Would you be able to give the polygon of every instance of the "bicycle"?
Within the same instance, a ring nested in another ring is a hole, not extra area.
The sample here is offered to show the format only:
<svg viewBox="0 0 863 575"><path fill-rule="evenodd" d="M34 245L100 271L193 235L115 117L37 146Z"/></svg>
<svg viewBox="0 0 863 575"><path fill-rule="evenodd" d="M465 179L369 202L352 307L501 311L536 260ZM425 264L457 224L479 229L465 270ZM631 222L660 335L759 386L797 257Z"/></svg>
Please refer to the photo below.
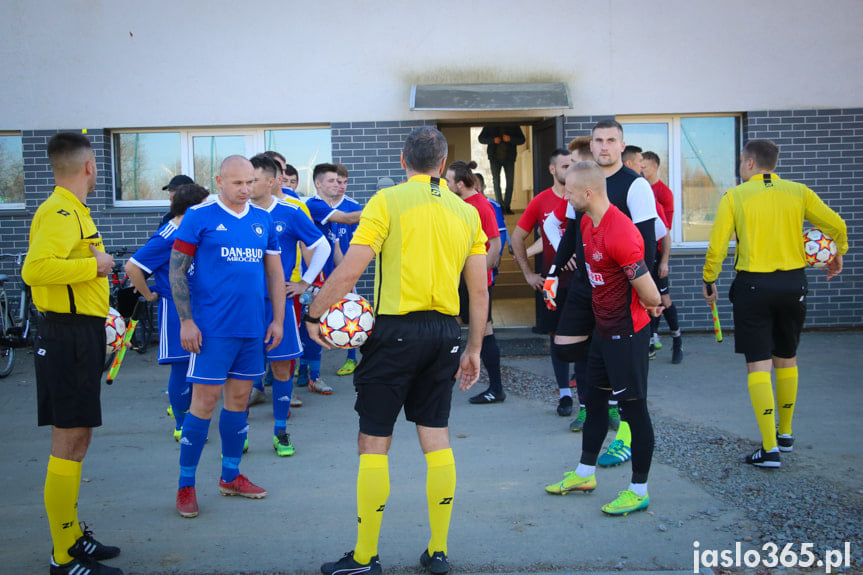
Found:
<svg viewBox="0 0 863 575"><path fill-rule="evenodd" d="M15 254L0 254L0 258L14 258L19 271L19 280L20 284L14 315L5 284L10 280L8 276L0 273L0 378L4 378L11 374L14 365L15 349L32 346L35 340L34 333L41 315L32 303L30 287L26 285L20 277L20 271L26 252Z"/></svg>

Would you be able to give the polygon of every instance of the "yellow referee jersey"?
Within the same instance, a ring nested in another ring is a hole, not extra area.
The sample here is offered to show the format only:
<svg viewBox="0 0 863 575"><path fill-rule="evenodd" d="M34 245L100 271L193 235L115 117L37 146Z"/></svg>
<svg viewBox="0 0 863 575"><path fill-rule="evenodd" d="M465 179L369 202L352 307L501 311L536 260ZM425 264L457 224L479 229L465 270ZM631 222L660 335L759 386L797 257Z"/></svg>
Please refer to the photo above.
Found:
<svg viewBox="0 0 863 575"><path fill-rule="evenodd" d="M33 301L39 310L45 312L70 313L106 318L108 312L109 286L107 277L97 277L97 265L89 246L93 245L100 251L104 251L103 241L91 217L89 208L80 202L77 197L65 188L57 186L52 194L38 209L31 224L28 252L22 270L22 278L32 289Z"/></svg>
<svg viewBox="0 0 863 575"><path fill-rule="evenodd" d="M800 183L781 179L774 174L757 174L746 182L728 190L721 200L711 234L703 272L703 280L709 283L715 281L719 274L733 233L737 234L735 271L769 272L804 268L806 264L802 235L804 218L835 240L840 255L848 251L847 227L841 217L824 203L811 189Z"/></svg>
<svg viewBox="0 0 863 575"><path fill-rule="evenodd" d="M351 243L371 247L377 255L375 274L375 298L376 314L401 315L417 311L437 311L445 315L456 316L459 310L458 284L461 273L468 255L486 255L486 236L482 231L478 211L447 189L445 181L425 175L417 175L405 183L379 191L366 205Z"/></svg>

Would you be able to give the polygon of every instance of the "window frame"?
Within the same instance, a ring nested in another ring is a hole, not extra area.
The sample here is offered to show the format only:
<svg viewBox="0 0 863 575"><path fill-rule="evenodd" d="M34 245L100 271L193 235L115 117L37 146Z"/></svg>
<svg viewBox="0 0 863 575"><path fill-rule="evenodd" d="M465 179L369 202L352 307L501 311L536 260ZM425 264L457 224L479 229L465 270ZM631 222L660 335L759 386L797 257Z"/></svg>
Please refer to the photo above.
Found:
<svg viewBox="0 0 863 575"><path fill-rule="evenodd" d="M22 202L0 202L0 212L8 212L24 210L26 209L26 182L22 191L24 197ZM0 130L0 136L4 137L17 136L21 142L21 154L22 175L26 175L26 167L24 159L24 153L23 132L16 130Z"/></svg>
<svg viewBox="0 0 863 575"><path fill-rule="evenodd" d="M743 130L743 113L729 112L727 113L700 113L669 115L618 116L614 119L624 126L624 141L627 142L626 129L626 124L660 124L665 123L668 127L668 169L669 179L666 183L674 195L675 207L671 232L673 248L702 250L706 250L709 245L709 241L683 241L682 218L683 214L682 203L682 169L683 163L681 158L682 140L681 119L688 118L730 117L735 119L736 136L735 147L735 170L737 183L739 183L739 174L737 174L737 159L742 148Z"/></svg>
<svg viewBox="0 0 863 575"><path fill-rule="evenodd" d="M149 207L158 208L170 208L170 200L117 200L117 182L119 174L117 164L118 152L115 148L115 134L180 133L180 173L190 175L194 170L194 137L244 136L245 152L246 158L265 151L266 132L276 130L284 131L299 130L319 130L324 129L332 131L332 126L328 124L296 125L283 125L276 124L264 126L202 127L127 128L110 130L112 185L112 205L117 208ZM219 190L209 190L211 194L217 194Z"/></svg>

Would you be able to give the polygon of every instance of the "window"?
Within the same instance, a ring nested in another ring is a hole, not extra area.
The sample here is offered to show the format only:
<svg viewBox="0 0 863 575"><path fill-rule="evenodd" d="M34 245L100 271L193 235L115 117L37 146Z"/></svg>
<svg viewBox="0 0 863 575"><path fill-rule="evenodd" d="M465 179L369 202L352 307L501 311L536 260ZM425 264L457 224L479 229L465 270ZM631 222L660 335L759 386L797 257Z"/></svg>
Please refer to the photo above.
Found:
<svg viewBox="0 0 863 575"><path fill-rule="evenodd" d="M737 164L741 147L740 117L728 115L681 116L650 118L618 118L624 128L624 142L657 153L661 161L659 176L674 192L675 202L674 220L672 224L672 239L675 244L685 244L691 247L706 247L720 199L727 189L737 184Z"/></svg>
<svg viewBox="0 0 863 575"><path fill-rule="evenodd" d="M312 178L313 169L316 164L332 162L332 154L331 131L327 129L277 129L265 131L265 144L264 149L276 151L285 156L288 163L297 169L299 176L299 182L297 192L300 196L310 196L316 194Z"/></svg>
<svg viewBox="0 0 863 575"><path fill-rule="evenodd" d="M238 129L198 129L176 130L114 131L112 140L114 169L115 206L168 206L168 193L162 189L174 175L183 174L188 175L214 193L219 193L215 180L221 162L228 156L237 154L249 157L266 149L281 152L300 174L299 194L314 195L311 173L315 164L332 161L331 132L329 128L276 128L270 129L242 128Z"/></svg>
<svg viewBox="0 0 863 575"><path fill-rule="evenodd" d="M0 133L0 209L19 209L24 207L24 180L22 135L15 133Z"/></svg>

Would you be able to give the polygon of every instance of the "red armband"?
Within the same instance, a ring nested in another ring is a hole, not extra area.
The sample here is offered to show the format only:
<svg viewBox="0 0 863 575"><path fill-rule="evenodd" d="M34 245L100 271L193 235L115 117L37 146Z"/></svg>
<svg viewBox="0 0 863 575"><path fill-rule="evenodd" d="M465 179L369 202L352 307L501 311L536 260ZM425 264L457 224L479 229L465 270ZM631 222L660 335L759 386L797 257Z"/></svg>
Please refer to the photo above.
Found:
<svg viewBox="0 0 863 575"><path fill-rule="evenodd" d="M173 245L173 249L183 254L191 257L195 254L197 246L183 241L179 239L176 239Z"/></svg>

